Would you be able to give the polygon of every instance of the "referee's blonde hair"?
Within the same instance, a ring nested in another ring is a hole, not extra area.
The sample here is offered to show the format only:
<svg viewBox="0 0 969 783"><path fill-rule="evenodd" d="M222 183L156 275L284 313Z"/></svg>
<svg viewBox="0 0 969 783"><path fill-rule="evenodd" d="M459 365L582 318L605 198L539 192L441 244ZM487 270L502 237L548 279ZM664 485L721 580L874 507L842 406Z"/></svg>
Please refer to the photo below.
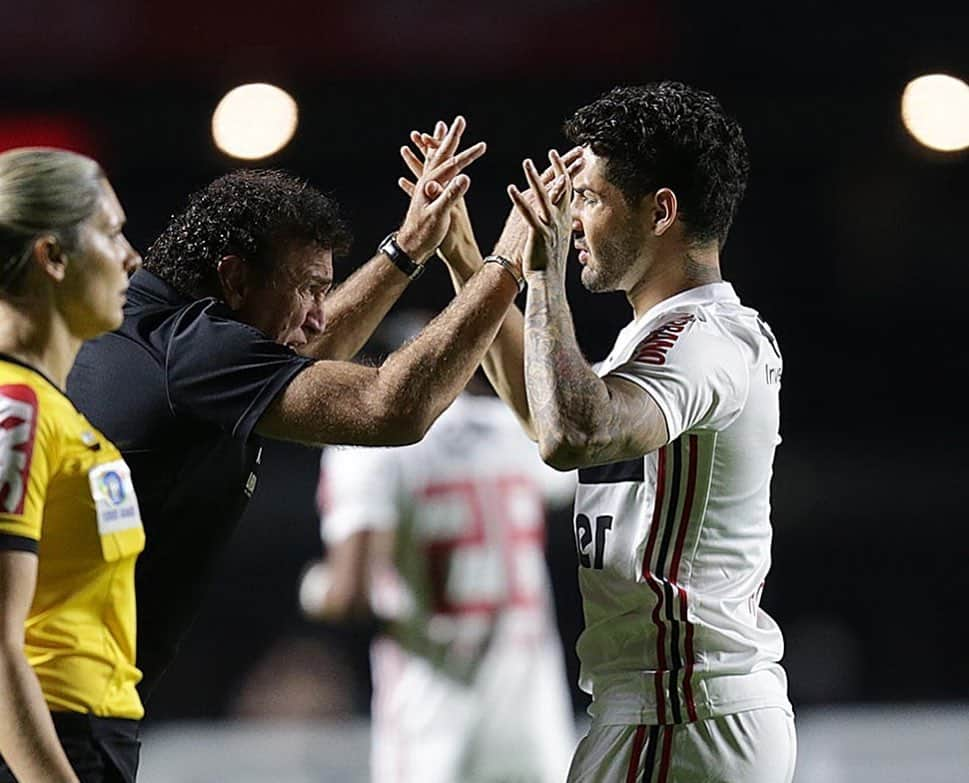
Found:
<svg viewBox="0 0 969 783"><path fill-rule="evenodd" d="M0 153L0 295L20 294L35 241L41 236L51 235L67 250L74 248L79 224L94 213L101 190L101 181L105 175L97 162L81 154L54 148L31 147L15 149Z"/></svg>

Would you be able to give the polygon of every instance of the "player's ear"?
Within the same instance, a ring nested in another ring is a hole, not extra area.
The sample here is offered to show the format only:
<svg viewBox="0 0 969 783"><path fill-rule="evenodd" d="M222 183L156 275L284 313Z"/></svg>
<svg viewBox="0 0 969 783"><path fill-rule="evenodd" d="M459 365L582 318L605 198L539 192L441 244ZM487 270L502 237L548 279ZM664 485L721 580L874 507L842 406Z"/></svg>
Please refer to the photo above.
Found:
<svg viewBox="0 0 969 783"><path fill-rule="evenodd" d="M223 256L216 267L222 291L223 301L233 310L239 310L244 302L251 283L249 278L251 271L248 264L241 257L234 255Z"/></svg>
<svg viewBox="0 0 969 783"><path fill-rule="evenodd" d="M652 233L657 236L662 236L674 223L678 214L678 202L675 194L670 188L660 188L652 194L651 217Z"/></svg>

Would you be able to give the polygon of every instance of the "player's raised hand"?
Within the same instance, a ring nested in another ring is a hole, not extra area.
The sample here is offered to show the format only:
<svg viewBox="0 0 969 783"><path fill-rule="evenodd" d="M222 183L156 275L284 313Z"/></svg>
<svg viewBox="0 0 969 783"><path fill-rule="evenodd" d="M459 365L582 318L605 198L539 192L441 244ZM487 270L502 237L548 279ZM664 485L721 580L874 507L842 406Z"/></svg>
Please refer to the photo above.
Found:
<svg viewBox="0 0 969 783"><path fill-rule="evenodd" d="M542 178L531 159L525 159L523 166L530 189L530 199L514 185L509 185L508 194L529 229L524 255L523 271L526 275L532 272L551 270L563 273L572 235L570 205L572 198L572 181L567 166L556 150L549 152L553 177L548 184L543 183Z"/></svg>
<svg viewBox="0 0 969 783"><path fill-rule="evenodd" d="M452 206L468 191L470 179L462 172L464 168L483 154L486 148L485 142L479 142L461 152L457 152L466 123L463 117L457 116L454 121L440 136L440 140L434 148L429 147L419 175L412 189L410 205L397 237L397 242L406 253L418 263L422 263L440 246L450 227Z"/></svg>
<svg viewBox="0 0 969 783"><path fill-rule="evenodd" d="M494 249L494 253L509 259L521 266L529 233L529 226L521 212L513 205L510 210L502 231ZM583 166L582 147L574 147L560 157L570 176L574 176ZM554 165L549 165L540 175L541 184L546 189L551 185L556 176ZM529 204L535 204L535 195L531 187L522 194Z"/></svg>

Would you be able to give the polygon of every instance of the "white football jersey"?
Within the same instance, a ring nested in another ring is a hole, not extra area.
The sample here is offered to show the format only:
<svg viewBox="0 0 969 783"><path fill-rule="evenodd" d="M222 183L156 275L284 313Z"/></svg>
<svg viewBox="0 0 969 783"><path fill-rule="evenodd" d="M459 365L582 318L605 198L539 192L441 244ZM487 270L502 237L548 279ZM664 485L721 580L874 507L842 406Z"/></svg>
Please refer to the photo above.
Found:
<svg viewBox="0 0 969 783"><path fill-rule="evenodd" d="M374 574L373 600L376 611L395 620L392 633L376 640L372 648L373 706L373 781L463 781L509 779L540 782L564 780L577 737L545 556L545 504L568 505L574 498L576 473L560 473L545 465L509 410L497 398L462 395L440 416L421 443L399 448L327 447L322 455L320 495L324 541L334 543L362 529L396 530L394 574Z"/></svg>
<svg viewBox="0 0 969 783"><path fill-rule="evenodd" d="M742 305L729 283L716 283L688 290L660 303L622 330L610 355L594 368L599 376L621 377L645 389L662 410L669 430L669 444L644 457L580 470L575 505L575 531L586 625L577 645L581 666L580 686L594 697L589 714L606 724L677 724L763 707L789 708L786 676L780 664L784 644L777 624L758 605L771 562L770 485L775 448L779 443L779 393L783 361L775 338L755 311Z"/></svg>

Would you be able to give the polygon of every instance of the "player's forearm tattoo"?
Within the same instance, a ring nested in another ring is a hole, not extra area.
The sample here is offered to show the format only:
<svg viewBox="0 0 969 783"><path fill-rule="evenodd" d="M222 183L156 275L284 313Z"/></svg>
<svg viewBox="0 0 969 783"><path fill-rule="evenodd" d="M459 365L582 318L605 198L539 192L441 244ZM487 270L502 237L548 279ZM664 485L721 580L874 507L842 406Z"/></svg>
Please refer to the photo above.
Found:
<svg viewBox="0 0 969 783"><path fill-rule="evenodd" d="M525 316L525 379L529 407L536 432L542 441L566 442L595 431L597 410L601 411L608 401L605 387L583 356L577 342L562 282L543 277L530 283Z"/></svg>

